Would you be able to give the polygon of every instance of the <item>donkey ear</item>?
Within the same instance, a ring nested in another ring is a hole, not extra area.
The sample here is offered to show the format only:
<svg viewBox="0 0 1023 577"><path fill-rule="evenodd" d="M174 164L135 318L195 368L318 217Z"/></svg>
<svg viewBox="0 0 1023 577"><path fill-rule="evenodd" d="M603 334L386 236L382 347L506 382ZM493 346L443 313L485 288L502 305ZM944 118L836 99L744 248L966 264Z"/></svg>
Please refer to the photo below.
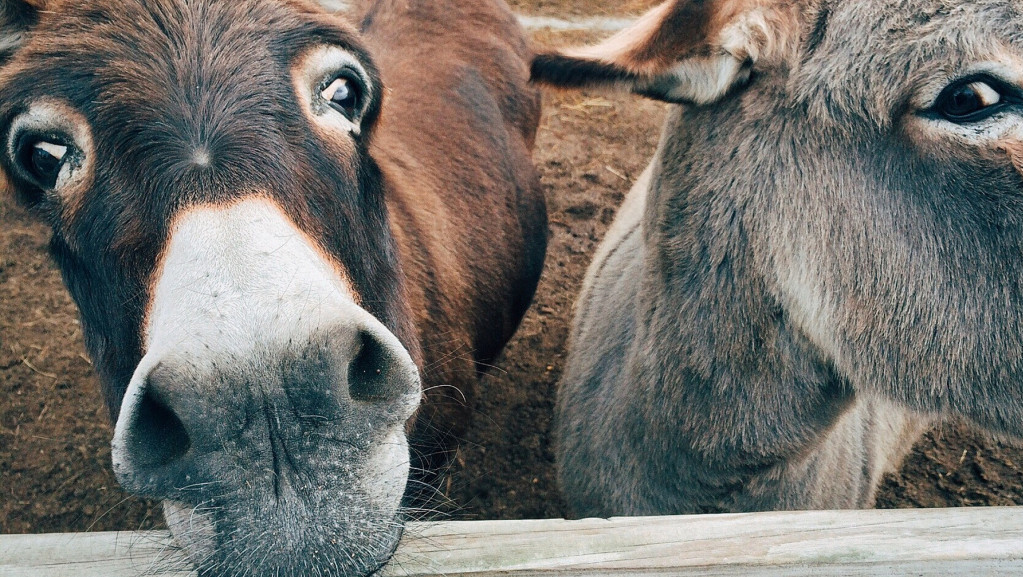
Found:
<svg viewBox="0 0 1023 577"><path fill-rule="evenodd" d="M533 80L541 84L569 88L619 86L658 100L704 104L718 100L736 86L746 82L754 66L760 61L780 55L789 41L798 35L798 3L781 0L669 0L648 12L629 27L600 44L538 55L533 61L531 71Z"/></svg>
<svg viewBox="0 0 1023 577"><path fill-rule="evenodd" d="M22 44L27 34L38 21L39 12L45 9L46 0L0 0L0 64L5 63Z"/></svg>

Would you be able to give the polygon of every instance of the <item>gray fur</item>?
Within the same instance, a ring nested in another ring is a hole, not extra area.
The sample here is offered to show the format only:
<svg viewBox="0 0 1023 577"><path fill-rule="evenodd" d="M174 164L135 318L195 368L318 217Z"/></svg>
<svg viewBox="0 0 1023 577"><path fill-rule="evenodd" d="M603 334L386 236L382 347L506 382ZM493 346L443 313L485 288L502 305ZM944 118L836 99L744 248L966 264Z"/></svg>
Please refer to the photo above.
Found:
<svg viewBox="0 0 1023 577"><path fill-rule="evenodd" d="M1019 154L1023 149L1023 104L1009 105L997 118L1002 135L985 143L970 142L971 132L928 117L913 100L969 73L979 62L995 62L1023 79L1023 14L1017 1L838 0L805 6L799 17L802 35L783 59L755 67L751 84L708 106L677 106L669 116L648 184L642 179L593 265L580 298L557 408L559 479L574 514L603 516L872 506L879 476L898 464L914 440L936 419L957 415L999 435L1023 436L1023 179Z"/></svg>

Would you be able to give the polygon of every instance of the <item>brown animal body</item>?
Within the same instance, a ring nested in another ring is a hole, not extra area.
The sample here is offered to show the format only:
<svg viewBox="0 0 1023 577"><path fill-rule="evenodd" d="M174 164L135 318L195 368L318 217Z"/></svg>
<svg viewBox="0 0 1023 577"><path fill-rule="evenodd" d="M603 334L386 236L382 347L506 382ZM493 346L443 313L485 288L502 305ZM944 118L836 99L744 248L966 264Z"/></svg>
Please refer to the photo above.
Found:
<svg viewBox="0 0 1023 577"><path fill-rule="evenodd" d="M1000 435L1023 436L1023 35L1023 13L1018 2L921 0L883 1L672 0L653 10L633 27L597 46L539 56L533 63L533 78L557 86L620 87L675 104L649 169L632 191L590 269L578 307L557 407L558 467L562 491L576 514L601 516L871 506L880 475L897 465L913 441L932 421L954 415Z"/></svg>
<svg viewBox="0 0 1023 577"><path fill-rule="evenodd" d="M116 424L113 455L118 480L130 491L164 501L168 524L204 576L369 574L387 560L401 533L409 470L436 463L465 427L477 375L510 337L530 301L543 264L547 230L543 197L529 157L539 117L539 93L528 85L527 52L520 28L503 1L381 0L369 7L360 30L302 0L96 0L91 2L6 0L0 7L0 123L3 184L53 227L52 253L81 312L86 341Z"/></svg>

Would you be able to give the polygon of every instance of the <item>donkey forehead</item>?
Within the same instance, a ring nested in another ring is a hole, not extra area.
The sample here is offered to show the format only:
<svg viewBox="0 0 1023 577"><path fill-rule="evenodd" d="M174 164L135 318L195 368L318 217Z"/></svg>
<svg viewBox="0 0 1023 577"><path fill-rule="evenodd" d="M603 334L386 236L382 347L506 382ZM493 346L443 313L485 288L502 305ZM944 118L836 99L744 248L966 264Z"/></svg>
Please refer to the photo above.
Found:
<svg viewBox="0 0 1023 577"><path fill-rule="evenodd" d="M75 58L86 59L94 52L107 58L118 55L147 59L170 58L169 63L195 52L207 52L206 59L197 60L194 65L210 64L207 58L225 56L214 52L245 48L257 50L273 45L287 47L296 43L301 44L305 35L326 34L336 41L357 43L357 33L345 23L297 0L251 0L244 2L222 2L215 0L94 0L87 2L72 0L51 0L40 16L40 24L32 33L29 49L55 58L68 50ZM237 59L257 62L252 54L241 54Z"/></svg>
<svg viewBox="0 0 1023 577"><path fill-rule="evenodd" d="M984 0L969 2L942 0L861 1L853 0L823 0L807 15L804 49L795 79L795 93L805 100L821 100L826 92L828 101L846 113L857 115L865 112L875 120L885 124L894 108L904 104L922 84L937 79L950 81L969 73L980 63L992 63L1016 69L1023 61L1023 6L1010 0Z"/></svg>
<svg viewBox="0 0 1023 577"><path fill-rule="evenodd" d="M828 52L837 54L846 53L854 57L865 54L882 55L891 50L920 49L933 49L935 43L948 43L952 46L968 44L982 44L993 39L1016 41L1019 36L1019 21L1022 6L1012 0L978 0L967 2L944 0L903 0L897 1L821 0L809 13L813 21L813 30L809 33L812 51L818 45L830 45Z"/></svg>
<svg viewBox="0 0 1023 577"><path fill-rule="evenodd" d="M339 44L354 53L359 60L369 60L356 32L341 20L330 17L301 2L260 0L244 2L222 2L215 0L95 0L91 2L61 1L46 9L11 72L27 74L35 81L30 90L77 101L84 107L94 106L96 113L124 114L123 105L130 105L133 118L149 115L159 118L189 109L191 114L204 118L243 110L239 107L223 112L233 98L247 105L268 108L276 105L289 87L285 69L295 63L296 55L316 44Z"/></svg>

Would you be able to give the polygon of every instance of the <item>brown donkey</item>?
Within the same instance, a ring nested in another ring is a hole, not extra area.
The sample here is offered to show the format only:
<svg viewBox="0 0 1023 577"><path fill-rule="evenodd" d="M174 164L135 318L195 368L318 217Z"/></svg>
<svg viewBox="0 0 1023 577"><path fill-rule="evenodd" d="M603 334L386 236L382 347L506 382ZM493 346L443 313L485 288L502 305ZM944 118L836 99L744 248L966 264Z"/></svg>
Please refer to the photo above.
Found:
<svg viewBox="0 0 1023 577"><path fill-rule="evenodd" d="M1023 4L1014 1L878 0L672 0L604 44L537 57L534 78L560 86L617 86L678 104L671 112L651 167L633 190L590 270L578 307L569 357L558 400L559 476L565 496L580 516L871 506L880 475L895 464L931 420L956 415L996 433L1023 436Z"/></svg>
<svg viewBox="0 0 1023 577"><path fill-rule="evenodd" d="M0 11L0 127L3 185L53 227L52 253L81 312L87 343L114 418L113 467L124 488L163 501L169 526L204 576L365 575L387 561L401 533L410 451L430 454L447 448L464 427L477 375L510 337L530 301L542 267L546 238L545 203L529 158L539 115L539 93L528 84L527 48L516 20L501 0L380 0L370 7L359 30L303 0L7 0Z"/></svg>

